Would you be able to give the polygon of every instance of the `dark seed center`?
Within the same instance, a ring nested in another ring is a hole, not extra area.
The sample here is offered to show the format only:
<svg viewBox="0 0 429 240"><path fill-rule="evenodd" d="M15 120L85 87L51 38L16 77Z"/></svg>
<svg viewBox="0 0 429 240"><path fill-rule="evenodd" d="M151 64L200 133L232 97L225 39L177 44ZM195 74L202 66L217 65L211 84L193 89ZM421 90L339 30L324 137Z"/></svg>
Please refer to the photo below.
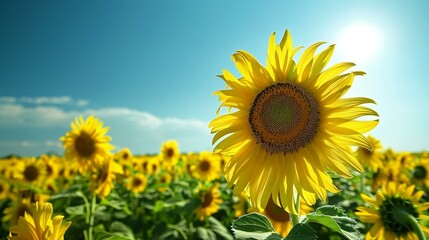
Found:
<svg viewBox="0 0 429 240"><path fill-rule="evenodd" d="M313 95L301 86L290 81L285 83L277 83L270 86L261 91L255 98L250 109L248 121L253 135L258 143L266 150L272 153L282 152L287 153L294 152L310 143L318 130L320 120L319 107L317 102Z"/></svg>
<svg viewBox="0 0 429 240"><path fill-rule="evenodd" d="M75 148L78 154L83 157L89 157L94 153L96 148L95 146L95 142L91 137L91 136L84 132L83 132L76 138L75 143Z"/></svg>

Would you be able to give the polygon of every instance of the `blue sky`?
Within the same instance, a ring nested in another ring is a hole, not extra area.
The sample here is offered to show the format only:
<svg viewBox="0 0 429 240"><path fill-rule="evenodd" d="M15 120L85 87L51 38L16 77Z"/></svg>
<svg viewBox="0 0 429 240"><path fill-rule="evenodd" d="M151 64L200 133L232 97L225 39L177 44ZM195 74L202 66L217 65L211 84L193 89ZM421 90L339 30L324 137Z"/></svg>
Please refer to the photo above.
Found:
<svg viewBox="0 0 429 240"><path fill-rule="evenodd" d="M390 147L398 151L415 151L428 150L429 128L428 97L429 85L425 70L429 69L428 2L378 1L194 1L0 1L0 156L12 153L24 155L37 155L50 151L62 153L59 137L69 130L69 123L78 115L96 114L111 129L109 133L116 148L128 147L135 153L156 153L164 140L177 139L182 151L212 150L211 138L207 124L212 119L219 104L212 92L225 86L216 76L224 69L237 73L230 57L237 49L249 50L264 64L269 35L274 31L280 36L286 28L290 30L295 45L307 46L320 40L338 46L331 63L349 61L358 63L355 69L367 72L365 77L357 79L349 95L371 97L377 101L376 109L380 114L380 124L371 134L382 141L384 147ZM349 42L350 31L358 34ZM367 42L365 50L356 45ZM359 50L353 54L352 48Z"/></svg>

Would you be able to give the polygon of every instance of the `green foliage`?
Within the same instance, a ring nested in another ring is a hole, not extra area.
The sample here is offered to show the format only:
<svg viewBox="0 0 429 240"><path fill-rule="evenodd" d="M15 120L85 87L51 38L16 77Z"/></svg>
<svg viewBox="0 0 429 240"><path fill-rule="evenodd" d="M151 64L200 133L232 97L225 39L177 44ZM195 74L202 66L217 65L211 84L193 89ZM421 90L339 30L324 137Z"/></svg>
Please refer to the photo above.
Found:
<svg viewBox="0 0 429 240"><path fill-rule="evenodd" d="M356 227L357 226L357 222L347 216L343 209L334 206L329 205L323 206L318 208L315 212L308 214L303 222L308 224L311 223L316 223L325 226L334 231L339 233L344 236L348 239L353 240L359 240L359 233Z"/></svg>

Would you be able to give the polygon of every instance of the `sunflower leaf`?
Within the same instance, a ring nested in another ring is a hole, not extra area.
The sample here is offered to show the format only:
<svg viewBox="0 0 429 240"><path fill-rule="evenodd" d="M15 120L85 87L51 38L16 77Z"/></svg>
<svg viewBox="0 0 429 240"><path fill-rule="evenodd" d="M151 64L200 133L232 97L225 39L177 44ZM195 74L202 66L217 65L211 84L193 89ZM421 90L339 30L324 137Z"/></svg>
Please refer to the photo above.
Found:
<svg viewBox="0 0 429 240"><path fill-rule="evenodd" d="M357 222L349 217L345 214L343 209L334 206L328 205L330 206L323 206L319 208L313 213L308 214L306 218L303 222L306 223L314 223L323 225L351 240L359 240L359 233L356 227L357 226Z"/></svg>
<svg viewBox="0 0 429 240"><path fill-rule="evenodd" d="M284 240L297 240L295 239L304 240L313 240L318 238L316 234L316 231L313 229L307 224L299 223L293 227L287 236Z"/></svg>
<svg viewBox="0 0 429 240"><path fill-rule="evenodd" d="M283 239L274 229L268 218L263 215L259 213L251 213L245 215L234 221L232 225L232 229L237 240L238 239L251 239L260 240L265 239L276 240Z"/></svg>

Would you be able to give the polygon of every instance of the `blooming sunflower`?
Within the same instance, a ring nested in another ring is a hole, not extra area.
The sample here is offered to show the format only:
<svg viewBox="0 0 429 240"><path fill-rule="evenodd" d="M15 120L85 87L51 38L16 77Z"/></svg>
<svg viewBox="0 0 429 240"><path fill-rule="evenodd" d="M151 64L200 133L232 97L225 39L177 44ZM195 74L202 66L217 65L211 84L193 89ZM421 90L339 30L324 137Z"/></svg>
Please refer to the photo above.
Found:
<svg viewBox="0 0 429 240"><path fill-rule="evenodd" d="M10 227L10 234L7 240L26 240L30 239L35 240L57 240L64 239L64 234L71 224L71 222L62 223L64 216L59 215L51 219L53 211L52 204L50 203L45 203L42 205L36 202L32 210L32 216L26 211L23 217L20 217L17 225Z"/></svg>
<svg viewBox="0 0 429 240"><path fill-rule="evenodd" d="M97 167L102 165L105 159L111 155L110 151L114 148L110 143L111 138L105 135L109 129L108 127L103 127L103 122L91 115L85 121L82 116L76 118L71 124L71 130L64 136L60 138L64 145L66 158L70 160L75 160L78 164L79 171L83 173L90 169L97 169Z"/></svg>
<svg viewBox="0 0 429 240"><path fill-rule="evenodd" d="M162 163L162 167L165 169L172 169L178 162L180 155L180 153L177 141L173 140L168 140L162 144L160 151L161 158L163 159Z"/></svg>
<svg viewBox="0 0 429 240"><path fill-rule="evenodd" d="M200 195L201 202L200 206L196 209L196 215L199 220L203 221L206 217L210 216L215 213L220 209L220 204L223 202L221 198L220 200L219 183L215 183L209 190L201 192L201 197Z"/></svg>
<svg viewBox="0 0 429 240"><path fill-rule="evenodd" d="M16 172L15 176L22 180L24 183L29 184L32 186L37 186L41 184L43 180L46 176L46 166L44 161L34 158L23 158L16 166Z"/></svg>
<svg viewBox="0 0 429 240"><path fill-rule="evenodd" d="M130 149L128 148L123 148L121 151L115 154L115 159L118 159L121 164L126 164L130 161L132 161L133 157L133 156Z"/></svg>
<svg viewBox="0 0 429 240"><path fill-rule="evenodd" d="M429 158L420 158L415 165L412 171L412 180L415 184L422 185L429 187Z"/></svg>
<svg viewBox="0 0 429 240"><path fill-rule="evenodd" d="M18 221L19 217L24 216L24 212L29 212L30 208L30 202L31 202L29 198L22 198L21 196L15 197L17 196L11 196L12 201L10 203L9 207L5 208L4 212L3 210L4 215L2 219L2 221L11 225L14 225L18 223Z"/></svg>
<svg viewBox="0 0 429 240"><path fill-rule="evenodd" d="M100 199L102 199L106 198L114 187L114 183L113 182L116 178L116 174L122 174L123 170L121 166L112 159L114 158L111 158L106 161L100 170L93 177L92 188L94 188L94 184L97 184L97 188L94 191Z"/></svg>
<svg viewBox="0 0 429 240"><path fill-rule="evenodd" d="M204 151L200 153L196 163L192 165L191 170L195 178L198 179L209 181L211 181L219 178L221 173L220 168L220 163L219 159L216 159L211 153L207 151Z"/></svg>
<svg viewBox="0 0 429 240"><path fill-rule="evenodd" d="M137 174L128 179L127 188L129 190L134 193L139 193L144 191L147 185L147 179L144 174L138 173L140 174Z"/></svg>
<svg viewBox="0 0 429 240"><path fill-rule="evenodd" d="M315 51L322 43L317 43L306 49L297 63L292 59L297 50L292 47L292 40L287 30L280 43L276 45L274 32L271 36L268 46L267 67L262 66L249 52L239 51L233 55L233 60L243 77L237 78L225 69L220 77L227 83L227 89L215 92L221 102L220 107L227 107L230 111L226 114L215 118L209 125L214 136L213 143L218 142L214 151L232 155L224 170L230 186L235 184L234 194L237 195L244 191L249 195L252 206L265 207L271 197L278 206L282 206L289 212L296 214L294 203L298 193L310 205L314 204L317 197L326 200L326 190L333 192L338 191L326 171L327 167L345 177L352 176L347 166L362 172L362 167L359 162L349 151L350 146L364 147L372 151L372 145L362 134L372 129L378 124L378 120L355 120L363 116L379 116L374 110L360 105L375 102L371 99L362 97L350 98L341 98L351 86L355 76L365 74L359 71L343 73L355 65L351 63L340 63L324 70L333 53L334 45L330 46L320 53L315 55Z"/></svg>
<svg viewBox="0 0 429 240"><path fill-rule="evenodd" d="M384 156L383 157L382 151L381 153L382 147L381 142L377 139L371 136L368 136L368 140L374 148L371 150L361 147L357 148L356 153L356 158L361 162L363 166L370 166L373 171L377 171L379 168L383 166L383 164L382 160Z"/></svg>
<svg viewBox="0 0 429 240"><path fill-rule="evenodd" d="M234 217L238 217L237 218L247 213L249 208L248 203L247 197L245 194L245 192L243 192L238 196L234 196L234 202L233 206L234 212Z"/></svg>
<svg viewBox="0 0 429 240"><path fill-rule="evenodd" d="M429 207L429 203L419 203L420 198L424 195L423 191L414 192L415 186L409 186L390 181L388 184L382 186L381 191L378 191L375 199L365 194L361 194L362 197L371 207L358 207L356 214L362 221L362 222L374 224L370 230L366 233L366 239L384 239L388 240L405 239L418 239L412 227L409 223L404 221L403 215L398 215L398 211L404 211L409 214L418 219L428 219L429 217L423 214ZM426 235L429 234L429 229L420 224L420 226Z"/></svg>

